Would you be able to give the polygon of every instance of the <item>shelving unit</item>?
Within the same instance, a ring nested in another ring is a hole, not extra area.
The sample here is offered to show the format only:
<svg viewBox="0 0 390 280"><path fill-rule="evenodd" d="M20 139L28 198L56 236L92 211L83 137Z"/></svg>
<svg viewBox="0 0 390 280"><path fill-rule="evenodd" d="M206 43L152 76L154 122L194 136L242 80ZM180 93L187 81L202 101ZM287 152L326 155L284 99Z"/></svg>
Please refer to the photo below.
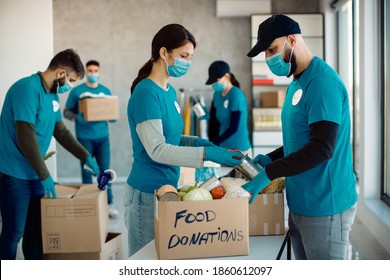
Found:
<svg viewBox="0 0 390 280"><path fill-rule="evenodd" d="M289 78L276 76L270 71L265 61L265 55L263 51L261 54L252 59L252 139L254 155L260 154L265 154L270 152L282 145L281 119L281 108L276 107L272 108L268 107L267 108L261 107L260 100L261 92L278 91L286 91L287 87L292 80L292 77ZM300 26L302 35L306 44L313 54L324 59L324 16L320 13L310 14L286 14L290 17L297 21ZM271 14L257 14L251 16L251 37L252 47L257 41L257 34L259 24L271 16Z"/></svg>

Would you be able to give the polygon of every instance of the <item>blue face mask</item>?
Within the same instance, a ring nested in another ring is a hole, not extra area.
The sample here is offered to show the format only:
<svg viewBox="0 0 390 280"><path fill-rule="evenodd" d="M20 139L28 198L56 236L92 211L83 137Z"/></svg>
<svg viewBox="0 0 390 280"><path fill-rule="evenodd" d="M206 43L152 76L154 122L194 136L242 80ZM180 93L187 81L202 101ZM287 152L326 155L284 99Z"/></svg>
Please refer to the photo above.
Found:
<svg viewBox="0 0 390 280"><path fill-rule="evenodd" d="M174 57L174 65L172 66L171 66L165 61L167 65L167 72L169 76L174 77L180 77L186 74L188 71L191 65L191 61L184 59L175 57L172 54L168 53L173 57Z"/></svg>
<svg viewBox="0 0 390 280"><path fill-rule="evenodd" d="M66 75L65 73L65 77L66 81L64 85L60 86L58 82L57 87L57 92L58 94L62 94L72 89L73 87L73 86L68 80Z"/></svg>
<svg viewBox="0 0 390 280"><path fill-rule="evenodd" d="M225 89L225 85L223 85L223 84L219 82L216 82L212 84L213 89L217 92L221 92Z"/></svg>
<svg viewBox="0 0 390 280"><path fill-rule="evenodd" d="M292 49L289 61L288 63L284 61L282 55L284 47L287 41L287 39L286 39L281 52L273 55L265 59L267 64L271 71L273 73L278 76L287 76L290 74L291 68L291 60L293 52L293 47Z"/></svg>
<svg viewBox="0 0 390 280"><path fill-rule="evenodd" d="M87 77L88 82L92 83L93 84L98 82L100 78L99 74L88 74Z"/></svg>

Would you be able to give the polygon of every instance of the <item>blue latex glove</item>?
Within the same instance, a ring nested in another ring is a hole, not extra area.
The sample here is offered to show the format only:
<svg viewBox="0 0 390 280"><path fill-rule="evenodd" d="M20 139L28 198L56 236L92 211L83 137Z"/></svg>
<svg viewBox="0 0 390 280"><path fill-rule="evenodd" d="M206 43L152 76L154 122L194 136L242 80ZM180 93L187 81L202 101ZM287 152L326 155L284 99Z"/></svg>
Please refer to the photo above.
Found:
<svg viewBox="0 0 390 280"><path fill-rule="evenodd" d="M272 159L267 155L259 154L253 159L254 161L255 162L259 164L263 167L264 167L268 164L272 162Z"/></svg>
<svg viewBox="0 0 390 280"><path fill-rule="evenodd" d="M83 116L83 113L81 112L77 115L76 119L76 123L77 122L80 124L86 124L89 122L85 120Z"/></svg>
<svg viewBox="0 0 390 280"><path fill-rule="evenodd" d="M216 147L216 145L215 145L211 142L203 138L199 137L195 139L195 147L204 147L209 146L214 147L212 146Z"/></svg>
<svg viewBox="0 0 390 280"><path fill-rule="evenodd" d="M252 193L252 195L250 199L249 204L253 203L256 197L271 181L268 176L265 170L266 169L262 169L259 174L250 181L242 186L245 190L251 193Z"/></svg>
<svg viewBox="0 0 390 280"><path fill-rule="evenodd" d="M55 189L54 182L51 176L50 176L43 180L41 180L42 187L43 185L44 195L49 199L52 194L52 196L55 200L57 197Z"/></svg>
<svg viewBox="0 0 390 280"><path fill-rule="evenodd" d="M230 166L236 166L240 164L242 160L238 160L243 158L243 154L239 152L228 151L227 149L221 147L213 146L215 147L206 146L208 147L204 147L205 151L205 160L209 160L223 165ZM232 157L240 158L236 159Z"/></svg>
<svg viewBox="0 0 390 280"><path fill-rule="evenodd" d="M85 169L92 173L92 175L97 176L99 173L99 168L97 164L94 159L90 156L88 156L83 165L83 169Z"/></svg>

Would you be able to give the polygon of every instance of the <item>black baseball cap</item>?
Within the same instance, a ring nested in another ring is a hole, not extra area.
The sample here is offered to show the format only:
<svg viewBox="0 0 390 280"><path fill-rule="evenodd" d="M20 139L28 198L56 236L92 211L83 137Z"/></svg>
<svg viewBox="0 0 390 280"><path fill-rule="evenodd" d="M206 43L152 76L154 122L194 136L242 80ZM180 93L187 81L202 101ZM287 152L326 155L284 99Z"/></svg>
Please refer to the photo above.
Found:
<svg viewBox="0 0 390 280"><path fill-rule="evenodd" d="M253 48L248 52L247 57L255 57L260 53L268 48L273 41L277 38L285 36L292 34L301 34L301 30L298 23L289 17L285 15L279 14L274 14L259 25L258 32L257 42Z"/></svg>
<svg viewBox="0 0 390 280"><path fill-rule="evenodd" d="M206 80L206 85L209 85L215 83L217 80L218 79L225 75L225 74L230 72L230 68L228 64L224 61L219 61L214 61L210 66L208 70L209 74L209 77L207 81Z"/></svg>

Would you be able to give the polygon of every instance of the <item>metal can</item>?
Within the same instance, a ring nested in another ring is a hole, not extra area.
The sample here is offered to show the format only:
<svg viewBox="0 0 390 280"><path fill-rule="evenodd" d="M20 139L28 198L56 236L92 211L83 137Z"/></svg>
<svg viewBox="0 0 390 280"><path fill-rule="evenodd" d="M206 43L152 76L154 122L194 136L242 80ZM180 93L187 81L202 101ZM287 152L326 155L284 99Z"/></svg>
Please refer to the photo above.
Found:
<svg viewBox="0 0 390 280"><path fill-rule="evenodd" d="M222 186L222 184L219 180L214 174L213 176L208 179L202 183L199 187L199 188L203 188L209 191L210 191L214 188L218 186Z"/></svg>
<svg viewBox="0 0 390 280"><path fill-rule="evenodd" d="M236 170L242 174L247 180L252 180L255 176L259 174L263 167L260 165L254 162L253 159L246 155L242 160L241 164L235 167L235 171Z"/></svg>
<svg viewBox="0 0 390 280"><path fill-rule="evenodd" d="M160 201L179 201L179 198L177 189L171 185L164 185L159 189L157 191L157 196Z"/></svg>
<svg viewBox="0 0 390 280"><path fill-rule="evenodd" d="M206 113L203 107L200 102L197 102L193 107L194 111L198 118L202 117L206 115Z"/></svg>

